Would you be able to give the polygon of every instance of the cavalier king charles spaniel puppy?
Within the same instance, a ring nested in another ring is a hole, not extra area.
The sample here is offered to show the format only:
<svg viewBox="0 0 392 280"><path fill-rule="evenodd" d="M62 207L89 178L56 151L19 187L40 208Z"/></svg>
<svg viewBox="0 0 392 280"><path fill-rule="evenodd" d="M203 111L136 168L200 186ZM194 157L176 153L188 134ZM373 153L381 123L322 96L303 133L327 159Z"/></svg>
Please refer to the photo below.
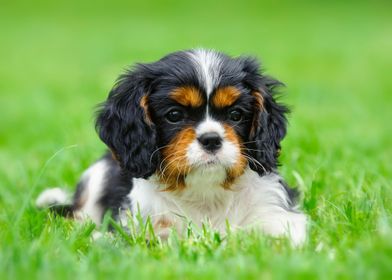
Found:
<svg viewBox="0 0 392 280"><path fill-rule="evenodd" d="M61 206L78 219L90 219L99 225L106 211L110 211L115 219L120 222L127 218L126 212L150 219L156 234L164 239L172 229L184 235L189 221L198 226L205 222L209 223L213 229L224 233L228 222L232 228L256 228L268 235L276 237L287 236L295 246L302 244L306 238L307 217L299 211L296 203L297 193L284 182L277 169L280 144L286 133L286 107L276 101L276 89L282 83L261 73L259 63L254 58L246 57L233 58L219 52L201 49L174 52L153 63L139 64L121 76L98 112L96 126L99 136L111 151L89 167L81 177L72 201L66 208L67 194L58 188L45 190L37 199L38 207Z"/></svg>

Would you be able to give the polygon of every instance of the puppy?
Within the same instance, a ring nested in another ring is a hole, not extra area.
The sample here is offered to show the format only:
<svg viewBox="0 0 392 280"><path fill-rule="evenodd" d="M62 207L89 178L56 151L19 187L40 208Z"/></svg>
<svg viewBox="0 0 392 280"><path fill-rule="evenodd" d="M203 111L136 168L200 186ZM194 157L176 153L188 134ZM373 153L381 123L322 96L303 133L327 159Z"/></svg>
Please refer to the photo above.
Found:
<svg viewBox="0 0 392 280"><path fill-rule="evenodd" d="M296 200L297 192L289 188L278 173L277 169L280 144L286 133L286 118L287 108L277 102L275 92L280 82L262 74L258 62L250 57L232 58L216 51L196 49L172 53L153 63L139 64L121 76L98 112L96 123L96 128L101 139L111 151L87 169L82 175L72 202L68 207L61 206L78 219L89 218L99 225L106 211L110 210L114 218L120 221L126 218L125 213L129 211L135 216L138 212L145 219L150 217L156 234L165 238L171 228L183 235L189 220L199 226L206 221L216 230L225 232L227 220L232 228L256 228L269 235L277 237L287 236L295 246L301 244L306 240L307 217L297 209ZM37 199L37 206L44 207L67 204L67 197L63 190L57 188L44 191Z"/></svg>

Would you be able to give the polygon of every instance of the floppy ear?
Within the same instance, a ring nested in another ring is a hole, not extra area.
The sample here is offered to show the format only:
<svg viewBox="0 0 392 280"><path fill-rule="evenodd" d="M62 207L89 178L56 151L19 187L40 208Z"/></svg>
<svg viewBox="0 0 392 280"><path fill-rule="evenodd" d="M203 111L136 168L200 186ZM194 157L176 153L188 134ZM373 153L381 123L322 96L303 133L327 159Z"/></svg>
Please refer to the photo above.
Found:
<svg viewBox="0 0 392 280"><path fill-rule="evenodd" d="M252 125L249 137L246 146L248 156L254 159L249 162L251 169L257 172L261 175L272 171L278 166L278 158L281 146L280 143L286 134L287 120L285 115L289 112L288 108L276 101L276 88L284 84L276 80L259 74L259 64L253 59L247 59L245 63L245 71L247 72L245 80L251 88L254 99L254 113Z"/></svg>
<svg viewBox="0 0 392 280"><path fill-rule="evenodd" d="M117 83L110 93L107 100L102 106L98 113L96 121L96 129L101 139L111 150L114 156L119 162L124 171L133 177L146 178L155 172L157 162L159 156L151 157L156 147L156 133L155 126L149 116L147 104L148 100L147 94L149 90L149 81L142 71L140 67L133 71L129 71L125 74L121 76Z"/></svg>

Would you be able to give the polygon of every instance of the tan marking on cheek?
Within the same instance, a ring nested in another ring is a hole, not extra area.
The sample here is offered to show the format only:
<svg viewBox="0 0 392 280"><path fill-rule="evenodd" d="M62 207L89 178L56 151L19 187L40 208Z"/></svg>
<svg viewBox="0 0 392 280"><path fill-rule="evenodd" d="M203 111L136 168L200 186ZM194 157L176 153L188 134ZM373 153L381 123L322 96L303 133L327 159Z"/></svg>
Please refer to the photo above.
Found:
<svg viewBox="0 0 392 280"><path fill-rule="evenodd" d="M245 156L243 155L242 150L242 146L241 141L239 137L232 127L226 124L224 125L225 131L225 138L229 141L235 145L239 152L239 155L237 159L235 164L226 170L227 176L225 180L222 185L225 189L230 189L231 186L237 178L243 174L247 164L247 160Z"/></svg>
<svg viewBox="0 0 392 280"><path fill-rule="evenodd" d="M169 97L178 103L184 106L196 107L200 107L203 103L203 99L201 93L194 87L180 87L175 89L175 90L171 92Z"/></svg>
<svg viewBox="0 0 392 280"><path fill-rule="evenodd" d="M250 132L250 135L253 136L256 131L258 126L259 126L259 121L260 115L264 109L264 99L260 92L254 92L251 94L255 97L254 102L254 115Z"/></svg>
<svg viewBox="0 0 392 280"><path fill-rule="evenodd" d="M148 104L148 99L147 95L145 95L141 98L140 103L140 105L144 111L144 117L146 122L150 125L152 124L152 119L149 111Z"/></svg>
<svg viewBox="0 0 392 280"><path fill-rule="evenodd" d="M171 191L180 190L185 188L185 177L190 171L190 167L188 162L186 153L188 148L191 143L195 140L196 136L194 129L189 127L184 129L176 135L169 145L162 150L162 159L159 170L159 176L160 182L167 185L166 191Z"/></svg>
<svg viewBox="0 0 392 280"><path fill-rule="evenodd" d="M222 108L230 106L234 104L240 96L241 94L239 90L233 86L227 86L229 87L224 87L217 90L212 99L212 104L217 108Z"/></svg>

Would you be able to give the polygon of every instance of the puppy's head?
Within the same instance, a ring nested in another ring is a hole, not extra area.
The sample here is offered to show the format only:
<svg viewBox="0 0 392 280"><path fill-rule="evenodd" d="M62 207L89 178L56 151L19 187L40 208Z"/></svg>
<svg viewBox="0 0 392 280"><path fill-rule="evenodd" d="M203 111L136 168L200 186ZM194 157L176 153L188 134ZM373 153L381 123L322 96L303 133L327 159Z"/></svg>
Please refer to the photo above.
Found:
<svg viewBox="0 0 392 280"><path fill-rule="evenodd" d="M276 168L280 143L286 132L286 108L274 100L274 88L280 85L279 82L261 74L257 60L247 57L231 58L221 53L204 50L191 50L173 53L152 64L139 64L133 69L122 75L99 112L96 125L101 138L112 151L124 170L133 176L146 178L156 173L169 189L180 189L184 187L187 174L199 169L207 169L219 166L226 170L226 177L222 183L222 187L229 187L232 182L243 173L247 165L261 175L269 172Z"/></svg>

